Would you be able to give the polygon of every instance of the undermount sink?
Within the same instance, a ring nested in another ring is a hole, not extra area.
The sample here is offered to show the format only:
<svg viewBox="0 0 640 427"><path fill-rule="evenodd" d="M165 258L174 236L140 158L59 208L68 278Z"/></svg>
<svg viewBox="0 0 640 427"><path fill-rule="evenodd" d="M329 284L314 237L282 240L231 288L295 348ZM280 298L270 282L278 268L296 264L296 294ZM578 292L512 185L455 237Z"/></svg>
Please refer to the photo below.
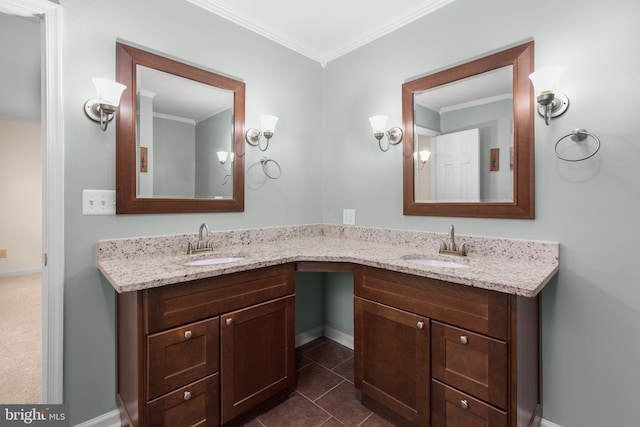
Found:
<svg viewBox="0 0 640 427"><path fill-rule="evenodd" d="M426 258L422 258L418 256L409 256L402 258L406 261L426 266L436 267L455 268L467 268L468 266L464 264L458 263L451 261L447 261L438 259Z"/></svg>
<svg viewBox="0 0 640 427"><path fill-rule="evenodd" d="M242 257L236 257L230 256L232 257L216 257L200 259L187 262L184 263L185 266L199 266L212 265L229 263L241 260L244 258Z"/></svg>

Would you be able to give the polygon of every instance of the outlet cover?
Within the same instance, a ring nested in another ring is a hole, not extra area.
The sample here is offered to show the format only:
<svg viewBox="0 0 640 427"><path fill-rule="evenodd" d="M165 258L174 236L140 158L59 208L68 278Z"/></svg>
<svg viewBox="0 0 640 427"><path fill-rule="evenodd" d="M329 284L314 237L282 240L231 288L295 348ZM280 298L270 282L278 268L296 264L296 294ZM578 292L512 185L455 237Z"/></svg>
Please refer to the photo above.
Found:
<svg viewBox="0 0 640 427"><path fill-rule="evenodd" d="M343 224L346 225L355 225L356 222L355 217L355 210L353 209L344 209L343 212Z"/></svg>
<svg viewBox="0 0 640 427"><path fill-rule="evenodd" d="M115 190L85 190L83 192L82 202L83 210L83 215L115 215Z"/></svg>

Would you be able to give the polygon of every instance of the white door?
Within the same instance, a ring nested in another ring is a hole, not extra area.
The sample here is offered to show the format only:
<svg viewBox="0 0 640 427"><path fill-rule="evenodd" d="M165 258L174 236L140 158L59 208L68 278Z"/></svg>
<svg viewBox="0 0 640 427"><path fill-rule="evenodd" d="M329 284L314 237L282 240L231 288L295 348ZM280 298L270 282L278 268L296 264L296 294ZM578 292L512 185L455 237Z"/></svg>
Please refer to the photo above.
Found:
<svg viewBox="0 0 640 427"><path fill-rule="evenodd" d="M431 145L433 161L432 170L432 201L437 202L480 202L479 137L479 128L441 135L431 139Z"/></svg>

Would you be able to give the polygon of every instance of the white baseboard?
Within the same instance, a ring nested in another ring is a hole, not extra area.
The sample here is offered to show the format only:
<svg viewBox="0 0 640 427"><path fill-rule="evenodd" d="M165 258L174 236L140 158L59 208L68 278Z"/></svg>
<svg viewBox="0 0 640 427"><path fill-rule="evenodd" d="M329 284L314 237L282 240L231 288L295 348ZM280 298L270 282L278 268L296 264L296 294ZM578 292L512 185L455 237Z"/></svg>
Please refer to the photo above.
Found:
<svg viewBox="0 0 640 427"><path fill-rule="evenodd" d="M320 337L324 336L340 344L353 350L354 346L354 340L353 336L344 333L335 329L325 326L319 326L296 335L295 342L296 347L298 347L314 340Z"/></svg>
<svg viewBox="0 0 640 427"><path fill-rule="evenodd" d="M309 330L296 335L295 340L295 346L296 348L323 336L323 326L319 326Z"/></svg>
<svg viewBox="0 0 640 427"><path fill-rule="evenodd" d="M540 427L560 427L562 426L553 423L543 418L541 421Z"/></svg>
<svg viewBox="0 0 640 427"><path fill-rule="evenodd" d="M20 275L24 275L36 273L41 273L43 268L39 268L37 269L20 270L14 271L4 272L0 272L0 277L6 277Z"/></svg>
<svg viewBox="0 0 640 427"><path fill-rule="evenodd" d="M114 410L84 422L73 427L121 427L121 421L118 409Z"/></svg>
<svg viewBox="0 0 640 427"><path fill-rule="evenodd" d="M354 337L352 336L332 328L325 326L323 329L323 334L328 338L340 344L353 350L354 348Z"/></svg>

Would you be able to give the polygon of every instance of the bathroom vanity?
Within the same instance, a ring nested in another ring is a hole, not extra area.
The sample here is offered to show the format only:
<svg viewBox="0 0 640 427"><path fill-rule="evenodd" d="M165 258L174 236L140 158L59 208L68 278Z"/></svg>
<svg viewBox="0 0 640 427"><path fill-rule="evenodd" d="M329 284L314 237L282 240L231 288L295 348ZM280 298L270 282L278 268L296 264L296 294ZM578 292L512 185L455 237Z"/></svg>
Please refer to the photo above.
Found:
<svg viewBox="0 0 640 427"><path fill-rule="evenodd" d="M539 292L558 270L558 244L465 236L470 256L455 261L456 268L414 263L418 255L453 265L451 258L434 254L440 234L318 225L211 233L217 245L213 253L189 256L175 250L193 236L168 236L99 242L98 267L117 292L117 399L123 425L137 426L178 425L235 425L247 415L281 401L295 381L294 338L294 271L354 271L355 382L364 404L399 425L463 427L478 425L511 426L538 425L540 414ZM232 261L193 266L193 260L223 259Z"/></svg>
<svg viewBox="0 0 640 427"><path fill-rule="evenodd" d="M389 411L397 425L437 426L460 427L482 425L497 427L538 425L540 415L539 298L528 298L453 284L448 282L387 271L382 269L358 266L355 273L355 386L361 390L363 403L375 410Z"/></svg>
<svg viewBox="0 0 640 427"><path fill-rule="evenodd" d="M209 279L200 279L174 287L170 286L117 294L117 322L118 400L123 424L135 426L221 425L277 395L294 384L295 375L294 344L294 263L252 270Z"/></svg>

